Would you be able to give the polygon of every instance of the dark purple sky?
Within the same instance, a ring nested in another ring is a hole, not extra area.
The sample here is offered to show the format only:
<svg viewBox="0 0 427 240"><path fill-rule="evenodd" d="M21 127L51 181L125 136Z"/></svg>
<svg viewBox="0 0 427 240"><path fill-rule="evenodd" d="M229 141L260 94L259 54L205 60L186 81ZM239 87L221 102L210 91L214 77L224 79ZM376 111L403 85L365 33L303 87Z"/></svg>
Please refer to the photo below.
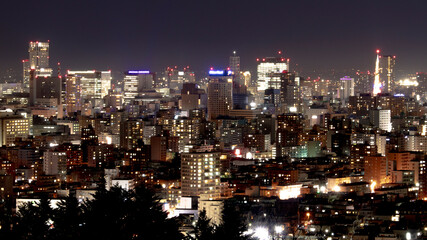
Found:
<svg viewBox="0 0 427 240"><path fill-rule="evenodd" d="M365 69L373 67L375 49L380 48L384 54L396 55L399 68L406 71L427 71L427 1L401 1L386 0L382 1L346 0L333 1L319 0L314 1L294 0L260 0L256 1L244 0L186 1L172 0L168 1L158 0L119 1L107 0L62 0L18 1L6 0L0 2L0 70L9 67L20 68L21 59L27 58L27 45L30 40L51 40L51 62L60 60L65 67L71 69L110 69L118 71L139 68L151 69L157 71L164 67L173 65L184 66L189 65L194 69L200 71L212 66L225 67L232 51L237 50L241 58L243 68L254 69L256 57L272 56L278 50L283 50L285 56L305 70L341 69L358 68Z"/></svg>

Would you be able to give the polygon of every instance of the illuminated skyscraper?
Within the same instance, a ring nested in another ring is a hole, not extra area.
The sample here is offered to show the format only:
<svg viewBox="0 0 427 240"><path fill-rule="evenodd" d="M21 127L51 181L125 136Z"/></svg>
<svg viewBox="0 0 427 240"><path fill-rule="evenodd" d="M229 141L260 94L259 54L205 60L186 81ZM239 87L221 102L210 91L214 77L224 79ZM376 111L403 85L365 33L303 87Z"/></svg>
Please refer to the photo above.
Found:
<svg viewBox="0 0 427 240"><path fill-rule="evenodd" d="M383 110L379 109L377 110L371 110L370 113L370 120L373 125L378 128L385 131L390 132L391 132L392 128L391 119L391 110Z"/></svg>
<svg viewBox="0 0 427 240"><path fill-rule="evenodd" d="M230 56L229 63L230 70L237 76L240 72L240 57L238 56L236 56L236 51L234 51L233 54L233 56Z"/></svg>
<svg viewBox="0 0 427 240"><path fill-rule="evenodd" d="M166 87L179 91L181 90L184 83L195 82L195 74L194 72L190 70L189 66L183 68L182 70L176 66L174 67L169 67L163 72L163 76L159 77L156 81L156 87Z"/></svg>
<svg viewBox="0 0 427 240"><path fill-rule="evenodd" d="M387 55L383 55L379 57L379 78L383 85L382 92L385 93L393 93L395 86L395 69L396 57L394 56Z"/></svg>
<svg viewBox="0 0 427 240"><path fill-rule="evenodd" d="M280 100L282 107L282 113L296 112L297 111L302 109L299 109L300 103L300 93L299 89L300 83L300 77L293 73L287 72L285 72L281 74Z"/></svg>
<svg viewBox="0 0 427 240"><path fill-rule="evenodd" d="M281 83L280 74L284 71L289 71L289 59L278 57L267 57L269 58L258 59L257 73L258 77L257 82L257 90L263 92L267 89L270 88L276 89L280 89Z"/></svg>
<svg viewBox="0 0 427 240"><path fill-rule="evenodd" d="M344 76L346 77L340 78L340 84L338 94L339 92L339 97L341 100L343 106L345 106L347 102L348 104L349 98L350 96L354 96L354 78L350 78L349 76Z"/></svg>
<svg viewBox="0 0 427 240"><path fill-rule="evenodd" d="M127 104L138 95L141 91L152 89L154 85L154 74L147 70L133 70L125 72L126 75L123 81L124 85L123 89L124 93L124 98L125 104Z"/></svg>
<svg viewBox="0 0 427 240"><path fill-rule="evenodd" d="M31 42L30 41L28 53L29 51L29 58L30 68L35 69L48 68L49 66L49 42L41 42L35 41L37 42Z"/></svg>
<svg viewBox="0 0 427 240"><path fill-rule="evenodd" d="M87 71L68 71L67 76L72 77L76 76L80 77L80 89L81 99L88 102L92 102L92 106L101 106L102 98L108 94L109 87L111 83L111 71L103 71L89 70Z"/></svg>
<svg viewBox="0 0 427 240"><path fill-rule="evenodd" d="M195 83L184 83L181 92L181 109L187 111L195 109L204 108L206 107L207 96L206 95L205 90L199 88L197 84Z"/></svg>
<svg viewBox="0 0 427 240"><path fill-rule="evenodd" d="M81 110L81 92L80 81L81 77L77 75L67 75L66 80L66 97L65 95L66 113L67 115L71 115L76 112Z"/></svg>
<svg viewBox="0 0 427 240"><path fill-rule="evenodd" d="M356 71L355 86L355 95L358 95L367 93L371 93L373 89L373 76L370 71L363 72L359 71L357 73Z"/></svg>
<svg viewBox="0 0 427 240"><path fill-rule="evenodd" d="M377 55L375 67L374 79L373 94L375 96L381 92L382 85L380 81L379 68L379 50L377 50Z"/></svg>
<svg viewBox="0 0 427 240"><path fill-rule="evenodd" d="M62 79L58 77L42 77L38 76L37 78L36 76L34 83L36 87L35 88L35 102L37 105L41 105L51 107L55 106L56 107L60 105L61 105L62 81Z"/></svg>
<svg viewBox="0 0 427 240"><path fill-rule="evenodd" d="M210 70L210 80L208 84L208 120L216 119L216 118L221 115L225 116L229 114L229 110L231 110L233 106L233 98L232 89L233 91L232 83L233 79L232 75L229 75L228 76L228 72L231 74L231 71L222 71Z"/></svg>
<svg viewBox="0 0 427 240"><path fill-rule="evenodd" d="M27 59L23 60L22 59L23 69L23 87L25 92L28 92L30 87L29 88L30 76L30 69L31 71L29 60Z"/></svg>
<svg viewBox="0 0 427 240"><path fill-rule="evenodd" d="M28 92L30 89L30 73L31 69L35 69L34 76L48 77L52 75L52 70L49 66L49 42L41 42L35 41L37 42L29 42L29 59L23 60L23 79L24 91Z"/></svg>

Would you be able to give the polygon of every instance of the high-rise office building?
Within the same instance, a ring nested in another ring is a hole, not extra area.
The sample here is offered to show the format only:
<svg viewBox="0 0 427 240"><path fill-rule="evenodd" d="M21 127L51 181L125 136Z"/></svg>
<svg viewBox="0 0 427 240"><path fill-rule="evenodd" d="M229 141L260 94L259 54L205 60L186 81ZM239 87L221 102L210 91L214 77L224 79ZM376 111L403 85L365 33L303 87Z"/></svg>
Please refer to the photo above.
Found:
<svg viewBox="0 0 427 240"><path fill-rule="evenodd" d="M385 131L390 132L391 132L392 128L391 119L391 110L378 109L376 110L371 110L370 113L370 120L373 125L378 128Z"/></svg>
<svg viewBox="0 0 427 240"><path fill-rule="evenodd" d="M284 148L288 147L292 147L296 146L301 145L303 137L304 120L302 115L294 114L283 114L277 116L276 144L276 156L280 157L286 154Z"/></svg>
<svg viewBox="0 0 427 240"><path fill-rule="evenodd" d="M61 78L57 77L36 77L34 81L35 87L34 86L35 92L35 104L37 105L52 106L56 106L54 107L61 105L62 80Z"/></svg>
<svg viewBox="0 0 427 240"><path fill-rule="evenodd" d="M235 74L238 74L240 71L240 56L238 56L236 55L236 51L234 51L232 56L230 56L229 63L230 70Z"/></svg>
<svg viewBox="0 0 427 240"><path fill-rule="evenodd" d="M357 73L356 71L355 86L355 91L354 89L355 95L370 93L372 92L373 80L374 80L373 76L370 71L363 72L359 71Z"/></svg>
<svg viewBox="0 0 427 240"><path fill-rule="evenodd" d="M31 69L30 67L30 63L28 59L24 59L26 60L22 60L23 68L23 86L24 92L29 92L29 88L30 88L29 84L30 80L30 73Z"/></svg>
<svg viewBox="0 0 427 240"><path fill-rule="evenodd" d="M376 182L378 185L390 182L391 178L391 174L395 166L393 161L389 161L386 157L378 155L376 156L365 156L364 159L364 180L367 182Z"/></svg>
<svg viewBox="0 0 427 240"><path fill-rule="evenodd" d="M30 41L28 53L29 51L29 59L30 67L31 69L35 69L48 68L49 66L49 42L41 42L35 41L37 42L31 42Z"/></svg>
<svg viewBox="0 0 427 240"><path fill-rule="evenodd" d="M65 93L66 114L70 116L71 115L76 112L81 111L81 89L80 82L81 76L75 75L67 75L66 80L66 95Z"/></svg>
<svg viewBox="0 0 427 240"><path fill-rule="evenodd" d="M354 96L354 78L350 78L349 76L344 76L346 77L340 78L339 91L338 90L339 97L341 100L343 106L346 106L347 102L348 104L349 98L350 96Z"/></svg>
<svg viewBox="0 0 427 240"><path fill-rule="evenodd" d="M229 67L230 69L233 73L235 77L234 79L235 83L241 85L245 85L244 82L244 78L241 73L240 70L240 56L238 56L236 55L236 51L233 51L233 55L229 57Z"/></svg>
<svg viewBox="0 0 427 240"><path fill-rule="evenodd" d="M283 72L281 75L280 99L281 100L282 110L283 113L296 112L301 109L300 108L300 102L301 100L299 88L300 84L300 77L298 76L294 73L287 72Z"/></svg>
<svg viewBox="0 0 427 240"><path fill-rule="evenodd" d="M233 76L231 75L231 71L211 70L210 73L210 79L208 85L208 119L212 120L216 118L221 115L225 116L229 114L229 110L231 110L233 106L233 86L232 84L233 80Z"/></svg>
<svg viewBox="0 0 427 240"><path fill-rule="evenodd" d="M211 199L220 198L220 153L216 152L191 152L189 153L183 153L181 159L181 170L182 196L193 196Z"/></svg>
<svg viewBox="0 0 427 240"><path fill-rule="evenodd" d="M15 139L18 138L27 138L29 134L30 124L30 119L20 115L14 115L10 116L0 117L0 146L6 145L7 146L14 146Z"/></svg>
<svg viewBox="0 0 427 240"><path fill-rule="evenodd" d="M67 77L80 77L80 88L81 92L80 93L82 101L92 102L92 106L100 106L102 102L102 98L107 95L108 95L108 91L111 85L111 71L98 71L94 70L80 71L70 71L70 69L67 73Z"/></svg>
<svg viewBox="0 0 427 240"><path fill-rule="evenodd" d="M180 69L176 66L174 67L168 67L164 73L163 72L163 76L158 79L157 78L156 87L167 87L178 91L181 90L184 83L190 83L195 82L195 74L194 72L190 70L189 66L182 68L184 69Z"/></svg>
<svg viewBox="0 0 427 240"><path fill-rule="evenodd" d="M379 77L382 84L382 92L385 93L392 93L394 92L395 84L395 70L396 58L395 56L385 55L381 55L379 59Z"/></svg>
<svg viewBox="0 0 427 240"><path fill-rule="evenodd" d="M67 171L67 159L66 152L62 151L60 151L48 150L43 153L43 170L44 174L49 175L57 175L59 179L64 180L66 179Z"/></svg>
<svg viewBox="0 0 427 240"><path fill-rule="evenodd" d="M287 61L285 58L277 57L269 57L261 59L257 59L258 64L257 69L257 77L258 75L257 84L257 90L263 92L267 89L270 88L276 89L280 89L281 85L281 78L280 80L281 75L280 74L284 71L289 71L289 58Z"/></svg>
<svg viewBox="0 0 427 240"><path fill-rule="evenodd" d="M195 109L204 108L206 108L206 104L207 98L205 91L205 90L199 88L197 83L184 83L181 92L181 109L187 111Z"/></svg>
<svg viewBox="0 0 427 240"><path fill-rule="evenodd" d="M125 104L127 104L133 99L141 93L142 91L152 89L154 86L154 74L147 70L131 70L126 72L125 73L125 77L123 80L124 88L123 86L124 96L124 100Z"/></svg>
<svg viewBox="0 0 427 240"><path fill-rule="evenodd" d="M30 42L28 51L29 53L29 59L23 60L23 79L24 91L28 92L30 88L30 72L33 68L34 72L34 76L48 77L52 75L52 70L49 66L49 42L41 42L35 41L37 42Z"/></svg>

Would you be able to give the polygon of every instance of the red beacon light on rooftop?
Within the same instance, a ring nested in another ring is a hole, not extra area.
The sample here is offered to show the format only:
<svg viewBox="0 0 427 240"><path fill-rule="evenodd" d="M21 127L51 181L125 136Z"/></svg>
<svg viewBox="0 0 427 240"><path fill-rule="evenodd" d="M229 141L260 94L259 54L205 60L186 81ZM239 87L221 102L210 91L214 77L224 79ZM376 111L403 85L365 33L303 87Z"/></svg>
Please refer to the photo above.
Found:
<svg viewBox="0 0 427 240"><path fill-rule="evenodd" d="M379 48L378 50L377 48L376 53L379 54L380 52Z"/></svg>

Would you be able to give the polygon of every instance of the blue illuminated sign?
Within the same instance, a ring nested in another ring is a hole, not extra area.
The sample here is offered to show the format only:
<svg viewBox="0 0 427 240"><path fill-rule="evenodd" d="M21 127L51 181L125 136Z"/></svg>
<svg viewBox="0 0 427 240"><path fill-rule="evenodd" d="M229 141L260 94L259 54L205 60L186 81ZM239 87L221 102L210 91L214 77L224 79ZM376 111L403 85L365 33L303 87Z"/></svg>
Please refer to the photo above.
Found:
<svg viewBox="0 0 427 240"><path fill-rule="evenodd" d="M210 70L209 73L210 76L228 76L233 74L234 73L230 70Z"/></svg>
<svg viewBox="0 0 427 240"><path fill-rule="evenodd" d="M131 70L127 72L129 73L127 74L148 74L151 72L147 70Z"/></svg>

